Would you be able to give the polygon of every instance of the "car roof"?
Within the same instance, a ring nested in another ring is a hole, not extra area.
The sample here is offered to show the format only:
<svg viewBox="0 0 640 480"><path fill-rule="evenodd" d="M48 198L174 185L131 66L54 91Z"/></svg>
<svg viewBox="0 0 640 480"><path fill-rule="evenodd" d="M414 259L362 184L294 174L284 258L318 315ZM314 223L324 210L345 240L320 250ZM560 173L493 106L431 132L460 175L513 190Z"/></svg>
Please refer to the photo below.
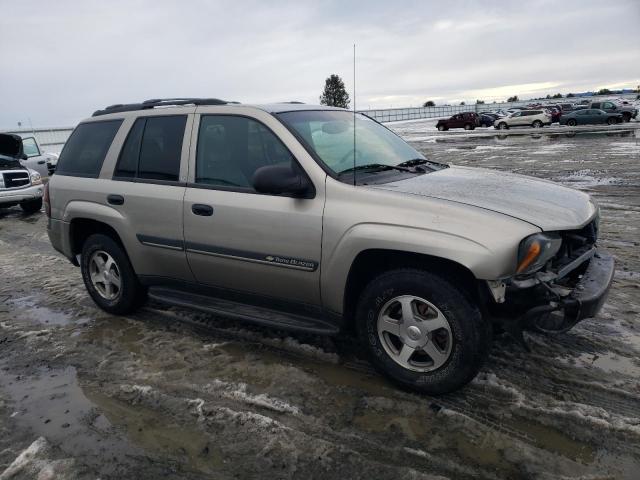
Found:
<svg viewBox="0 0 640 480"><path fill-rule="evenodd" d="M294 111L315 111L319 110L338 111L346 111L342 108L319 105L315 105L305 104L301 102L283 102L264 104L242 104L238 102L230 102L213 98L179 98L175 99L159 99L147 100L139 103L119 104L112 105L94 112L91 118L100 117L114 118L114 113L120 117L124 116L137 115L142 112L153 112L156 114L184 113L185 111L193 111L195 107L205 106L214 107L230 107L252 109L250 108L259 109L271 113L278 113Z"/></svg>

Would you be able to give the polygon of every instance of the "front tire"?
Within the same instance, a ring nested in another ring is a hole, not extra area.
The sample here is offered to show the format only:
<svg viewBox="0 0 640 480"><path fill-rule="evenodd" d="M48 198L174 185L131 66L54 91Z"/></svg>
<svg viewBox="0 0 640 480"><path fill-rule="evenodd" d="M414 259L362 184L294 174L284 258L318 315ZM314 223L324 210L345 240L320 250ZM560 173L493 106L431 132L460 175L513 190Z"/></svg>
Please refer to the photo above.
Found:
<svg viewBox="0 0 640 480"><path fill-rule="evenodd" d="M39 199L27 201L20 204L21 207L23 211L27 214L32 214L38 212L42 209L43 204L43 200L40 198Z"/></svg>
<svg viewBox="0 0 640 480"><path fill-rule="evenodd" d="M533 122L532 125L533 128L539 128L543 127L543 123L541 121L537 120Z"/></svg>
<svg viewBox="0 0 640 480"><path fill-rule="evenodd" d="M505 130L509 128L508 124L504 122L502 122L498 124L498 129L503 130Z"/></svg>
<svg viewBox="0 0 640 480"><path fill-rule="evenodd" d="M574 119L570 119L567 121L567 125L569 126L573 126L572 127L577 125L577 121Z"/></svg>
<svg viewBox="0 0 640 480"><path fill-rule="evenodd" d="M616 118L615 117L611 117L607 119L607 124L609 125L613 125L618 123Z"/></svg>
<svg viewBox="0 0 640 480"><path fill-rule="evenodd" d="M399 269L382 274L370 282L360 297L356 312L356 323L359 337L375 368L395 382L410 389L433 395L438 395L453 391L465 385L476 376L490 349L491 337L491 325L483 319L478 308L464 295L443 278L425 271L414 269Z"/></svg>
<svg viewBox="0 0 640 480"><path fill-rule="evenodd" d="M446 129L447 128L443 125L440 125L436 128L440 131L445 131Z"/></svg>
<svg viewBox="0 0 640 480"><path fill-rule="evenodd" d="M133 311L142 304L146 297L146 291L139 281L123 248L110 237L102 234L94 234L89 237L83 245L80 264L83 278L86 288L95 303L102 309L113 314L125 314Z"/></svg>
<svg viewBox="0 0 640 480"><path fill-rule="evenodd" d="M631 121L631 114L627 112L626 112L624 113L623 114L623 122L627 123Z"/></svg>

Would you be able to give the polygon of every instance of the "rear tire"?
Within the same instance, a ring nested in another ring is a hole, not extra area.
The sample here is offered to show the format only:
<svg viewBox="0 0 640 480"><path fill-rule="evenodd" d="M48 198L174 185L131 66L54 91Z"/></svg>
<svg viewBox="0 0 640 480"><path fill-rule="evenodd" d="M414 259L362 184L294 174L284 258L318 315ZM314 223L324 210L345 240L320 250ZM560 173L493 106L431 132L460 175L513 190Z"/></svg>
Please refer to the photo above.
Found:
<svg viewBox="0 0 640 480"><path fill-rule="evenodd" d="M607 123L608 125L612 125L617 124L617 119L615 117L611 117L607 119Z"/></svg>
<svg viewBox="0 0 640 480"><path fill-rule="evenodd" d="M38 199L22 202L20 205L23 211L27 214L32 214L38 212L42 209L43 203L42 197Z"/></svg>
<svg viewBox="0 0 640 480"><path fill-rule="evenodd" d="M440 125L436 128L440 131L445 131L446 129L447 128L443 125Z"/></svg>
<svg viewBox="0 0 640 480"><path fill-rule="evenodd" d="M543 123L541 121L537 120L533 122L532 125L533 128L539 128L543 127Z"/></svg>
<svg viewBox="0 0 640 480"><path fill-rule="evenodd" d="M491 324L483 319L478 308L461 292L441 277L419 269L399 269L384 273L372 280L361 294L356 311L356 324L360 340L376 369L403 387L433 395L439 395L461 388L476 376L489 352L492 338ZM397 335L387 329L393 330L397 327Z"/></svg>
<svg viewBox="0 0 640 480"><path fill-rule="evenodd" d="M504 122L500 122L498 125L498 129L504 130L509 128L508 124Z"/></svg>
<svg viewBox="0 0 640 480"><path fill-rule="evenodd" d="M110 237L102 234L92 234L83 245L80 263L83 280L88 291L94 302L102 309L110 313L119 315L131 312L140 306L146 299L146 290L140 283L123 248Z"/></svg>
<svg viewBox="0 0 640 480"><path fill-rule="evenodd" d="M577 125L577 121L574 119L571 119L567 120L567 125L570 126L575 126Z"/></svg>
<svg viewBox="0 0 640 480"><path fill-rule="evenodd" d="M624 114L623 112L623 117L622 117L624 122L627 123L631 121L631 114L627 112L625 112Z"/></svg>
<svg viewBox="0 0 640 480"><path fill-rule="evenodd" d="M467 122L464 126L464 129L467 130L473 130L474 126L468 123Z"/></svg>

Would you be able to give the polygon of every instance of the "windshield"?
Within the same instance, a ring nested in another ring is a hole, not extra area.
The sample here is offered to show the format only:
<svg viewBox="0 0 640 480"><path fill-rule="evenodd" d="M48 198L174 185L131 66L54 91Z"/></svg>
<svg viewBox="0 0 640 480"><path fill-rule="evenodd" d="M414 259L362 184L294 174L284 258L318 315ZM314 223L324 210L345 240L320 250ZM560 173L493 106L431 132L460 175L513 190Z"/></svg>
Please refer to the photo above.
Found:
<svg viewBox="0 0 640 480"><path fill-rule="evenodd" d="M326 166L336 174L353 171L355 158L355 167L361 167L373 165L394 167L416 159L426 161L425 157L388 129L364 115L356 114L354 119L354 112L321 110L320 111L301 111L280 113L279 117L289 126L298 133ZM356 125L355 154L354 156L354 120Z"/></svg>

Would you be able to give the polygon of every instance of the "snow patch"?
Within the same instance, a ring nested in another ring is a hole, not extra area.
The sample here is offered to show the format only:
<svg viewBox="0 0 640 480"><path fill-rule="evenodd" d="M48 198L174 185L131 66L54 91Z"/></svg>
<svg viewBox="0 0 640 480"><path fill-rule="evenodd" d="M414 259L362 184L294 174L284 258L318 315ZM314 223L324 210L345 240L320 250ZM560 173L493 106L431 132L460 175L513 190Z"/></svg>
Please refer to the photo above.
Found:
<svg viewBox="0 0 640 480"><path fill-rule="evenodd" d="M205 386L205 391L219 395L224 398L232 400L240 401L246 404L264 408L281 413L288 413L294 415L301 415L301 410L296 406L291 405L283 400L271 397L263 393L255 395L247 392L247 384L243 383L234 384L215 379L216 380Z"/></svg>
<svg viewBox="0 0 640 480"><path fill-rule="evenodd" d="M40 480L62 480L71 479L76 477L74 473L70 471L74 463L74 459L54 460L49 458L51 449L50 445L44 437L39 437L14 460L0 475L0 480L8 480L18 476L26 478L32 478Z"/></svg>

